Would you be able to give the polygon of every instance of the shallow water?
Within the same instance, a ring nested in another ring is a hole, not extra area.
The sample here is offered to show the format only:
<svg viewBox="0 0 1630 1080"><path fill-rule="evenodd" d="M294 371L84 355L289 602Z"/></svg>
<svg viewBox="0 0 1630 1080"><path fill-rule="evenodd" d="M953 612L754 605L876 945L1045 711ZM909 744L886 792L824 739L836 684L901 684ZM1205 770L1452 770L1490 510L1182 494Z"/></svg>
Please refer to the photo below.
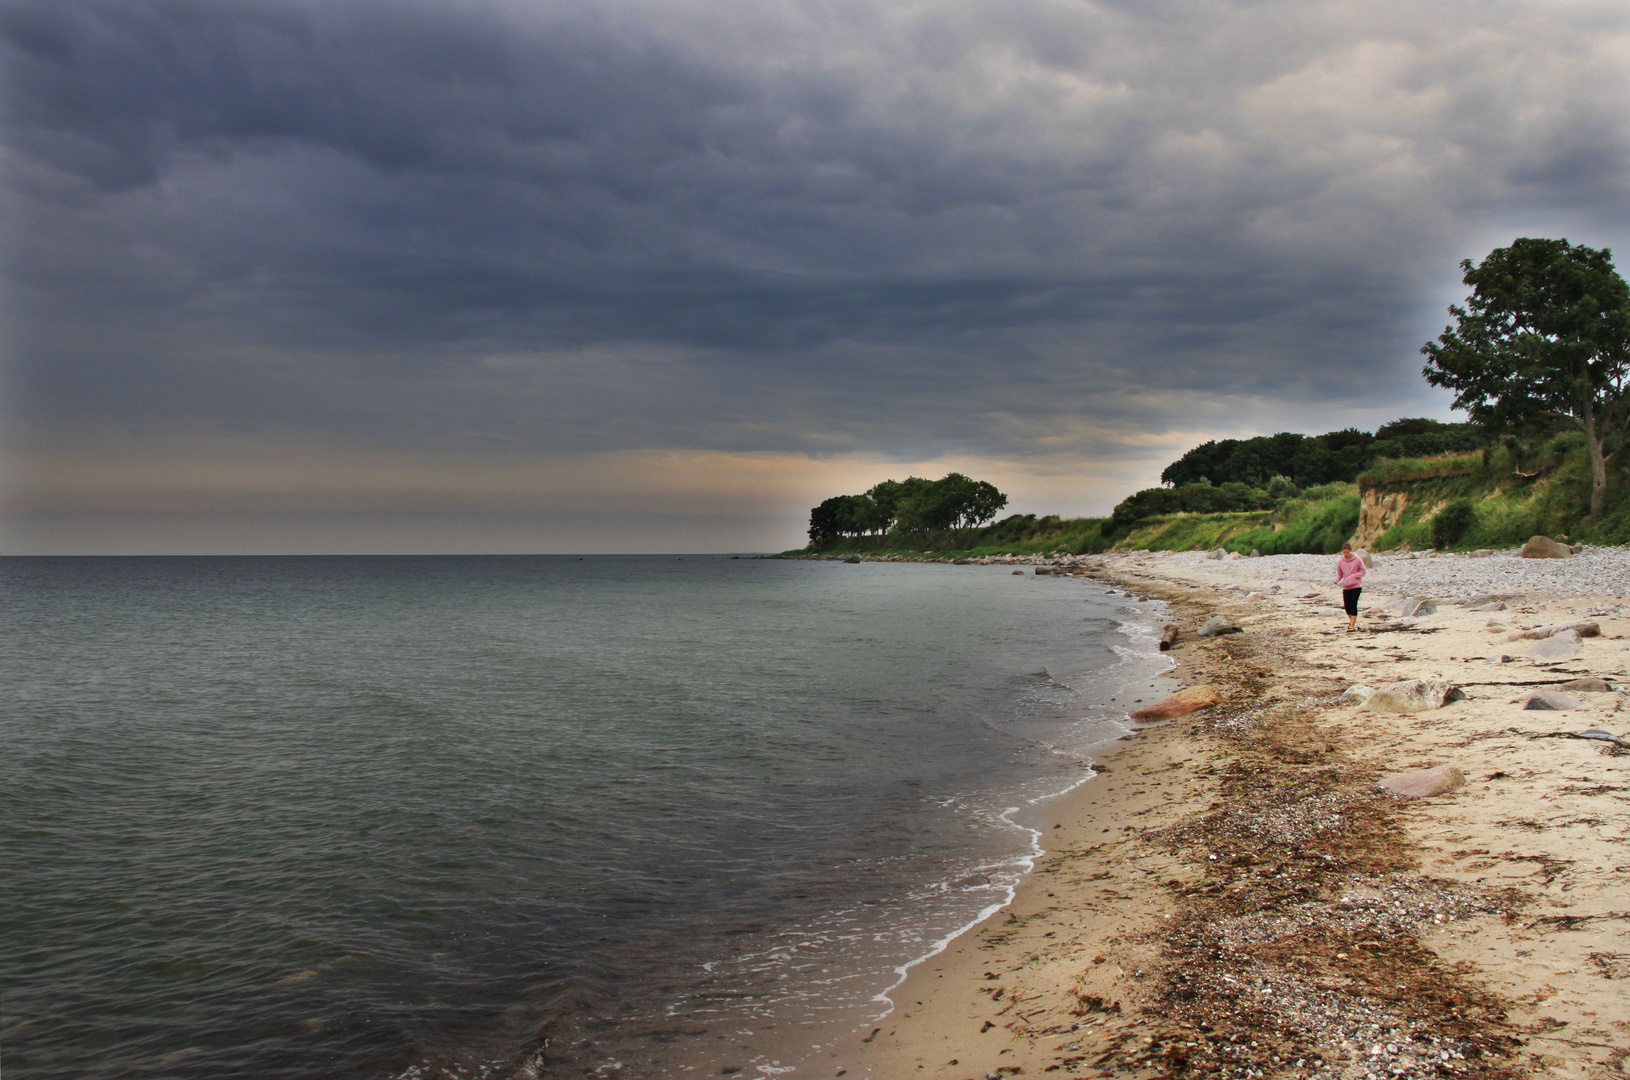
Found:
<svg viewBox="0 0 1630 1080"><path fill-rule="evenodd" d="M0 643L6 754L0 762L5 1067L10 1078L511 1076L520 1067L576 1075L578 1062L657 1063L670 1039L747 1017L793 1018L874 1008L899 967L1003 897L1035 846L1020 805L1082 780L1086 748L1119 734L1125 694L1161 670L1151 619L1088 582L1013 577L1005 568L649 557L0 559L9 632Z"/></svg>

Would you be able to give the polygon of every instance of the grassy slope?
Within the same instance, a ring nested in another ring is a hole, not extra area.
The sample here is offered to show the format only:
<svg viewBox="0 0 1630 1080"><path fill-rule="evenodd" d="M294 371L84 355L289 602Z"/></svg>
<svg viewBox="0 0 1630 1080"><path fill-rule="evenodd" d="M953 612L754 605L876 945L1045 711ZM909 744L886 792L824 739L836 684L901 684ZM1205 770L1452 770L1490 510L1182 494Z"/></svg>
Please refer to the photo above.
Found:
<svg viewBox="0 0 1630 1080"><path fill-rule="evenodd" d="M1400 520L1383 534L1374 545L1377 550L1433 547L1431 520L1450 500L1469 499L1475 507L1474 523L1451 547L1458 549L1513 546L1534 535L1569 536L1573 541L1620 544L1630 540L1630 475L1615 462L1610 462L1608 495L1598 520L1588 521L1589 469L1579 436L1563 434L1518 455L1504 448L1493 449L1485 462L1481 454L1387 463L1360 478L1360 484L1407 495L1409 502Z"/></svg>

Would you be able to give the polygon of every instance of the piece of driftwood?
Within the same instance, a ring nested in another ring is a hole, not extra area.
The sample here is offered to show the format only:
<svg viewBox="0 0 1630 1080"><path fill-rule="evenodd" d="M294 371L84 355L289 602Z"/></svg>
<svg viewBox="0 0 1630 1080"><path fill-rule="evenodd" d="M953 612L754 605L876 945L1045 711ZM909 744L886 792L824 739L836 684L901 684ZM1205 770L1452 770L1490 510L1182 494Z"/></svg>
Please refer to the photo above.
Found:
<svg viewBox="0 0 1630 1080"><path fill-rule="evenodd" d="M1164 626L1159 643L1159 651L1167 651L1177 642L1179 633L1179 624L1171 623Z"/></svg>
<svg viewBox="0 0 1630 1080"><path fill-rule="evenodd" d="M1528 735L1531 739L1554 738L1568 738L1607 742L1625 748L1630 748L1630 739L1614 735L1600 729L1590 729L1580 733L1568 732L1538 733Z"/></svg>

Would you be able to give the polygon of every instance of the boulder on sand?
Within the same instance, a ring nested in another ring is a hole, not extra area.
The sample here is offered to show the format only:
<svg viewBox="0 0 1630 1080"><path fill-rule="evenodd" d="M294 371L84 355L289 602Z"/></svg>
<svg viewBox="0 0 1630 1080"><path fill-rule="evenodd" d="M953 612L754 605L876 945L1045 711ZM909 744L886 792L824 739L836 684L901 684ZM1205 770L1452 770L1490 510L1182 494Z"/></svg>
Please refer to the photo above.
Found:
<svg viewBox="0 0 1630 1080"><path fill-rule="evenodd" d="M1513 631L1502 640L1508 641L1525 640L1540 640L1569 631L1575 631L1580 638L1600 636L1600 628L1598 622L1587 620L1574 621L1576 622L1556 623L1528 630Z"/></svg>
<svg viewBox="0 0 1630 1080"><path fill-rule="evenodd" d="M1596 677L1583 677L1562 683L1556 688L1560 691L1570 693L1613 693L1613 688L1606 680Z"/></svg>
<svg viewBox="0 0 1630 1080"><path fill-rule="evenodd" d="M1340 696L1341 701L1356 705L1361 704L1376 692L1374 688L1361 684L1354 684L1346 689Z"/></svg>
<svg viewBox="0 0 1630 1080"><path fill-rule="evenodd" d="M1242 628L1237 624L1220 615L1212 617L1200 626L1196 632L1198 637L1206 637L1219 636L1242 632Z"/></svg>
<svg viewBox="0 0 1630 1080"><path fill-rule="evenodd" d="M1152 706L1132 712L1130 716L1135 720L1171 719L1186 716L1200 709L1220 704L1223 700L1222 694L1208 684L1184 689Z"/></svg>
<svg viewBox="0 0 1630 1080"><path fill-rule="evenodd" d="M1453 791L1465 785L1465 775L1455 766L1444 766L1436 768L1396 774L1387 777L1378 782L1381 788L1398 796L1416 798L1432 797Z"/></svg>
<svg viewBox="0 0 1630 1080"><path fill-rule="evenodd" d="M1583 708L1582 702L1568 695L1552 691L1536 691L1528 696L1523 707L1525 711L1568 711Z"/></svg>
<svg viewBox="0 0 1630 1080"><path fill-rule="evenodd" d="M1406 599L1403 603L1400 613L1402 617L1409 618L1433 614L1438 610L1436 602L1425 596L1414 596Z"/></svg>
<svg viewBox="0 0 1630 1080"><path fill-rule="evenodd" d="M1223 548L1217 548L1207 553L1205 558L1209 560L1222 560L1227 553Z"/></svg>
<svg viewBox="0 0 1630 1080"><path fill-rule="evenodd" d="M1396 713L1411 713L1435 710L1464 697L1464 693L1447 681L1431 679L1413 679L1400 681L1380 688L1365 701L1361 708L1368 711Z"/></svg>
<svg viewBox="0 0 1630 1080"><path fill-rule="evenodd" d="M1574 553L1571 547L1543 535L1534 535L1527 541L1519 553L1522 558L1571 558Z"/></svg>
<svg viewBox="0 0 1630 1080"><path fill-rule="evenodd" d="M1455 602L1459 606L1474 610L1483 610L1484 606L1493 603L1520 599L1522 594L1508 593L1485 593Z"/></svg>
<svg viewBox="0 0 1630 1080"><path fill-rule="evenodd" d="M1552 660L1572 658L1581 652L1581 638L1577 631L1570 629L1544 638L1525 653L1529 658L1539 660Z"/></svg>

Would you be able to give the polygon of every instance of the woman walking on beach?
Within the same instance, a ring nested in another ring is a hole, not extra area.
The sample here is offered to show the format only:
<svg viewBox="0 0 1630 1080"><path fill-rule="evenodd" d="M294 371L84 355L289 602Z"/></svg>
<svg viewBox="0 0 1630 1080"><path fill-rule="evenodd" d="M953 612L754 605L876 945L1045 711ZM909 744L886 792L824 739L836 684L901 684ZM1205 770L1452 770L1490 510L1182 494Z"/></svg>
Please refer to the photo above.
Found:
<svg viewBox="0 0 1630 1080"><path fill-rule="evenodd" d="M1362 590L1362 584L1366 569L1363 559L1354 554L1351 543L1343 543L1340 556L1336 565L1336 584L1343 589L1344 608L1349 620L1347 632L1355 632L1359 598Z"/></svg>

